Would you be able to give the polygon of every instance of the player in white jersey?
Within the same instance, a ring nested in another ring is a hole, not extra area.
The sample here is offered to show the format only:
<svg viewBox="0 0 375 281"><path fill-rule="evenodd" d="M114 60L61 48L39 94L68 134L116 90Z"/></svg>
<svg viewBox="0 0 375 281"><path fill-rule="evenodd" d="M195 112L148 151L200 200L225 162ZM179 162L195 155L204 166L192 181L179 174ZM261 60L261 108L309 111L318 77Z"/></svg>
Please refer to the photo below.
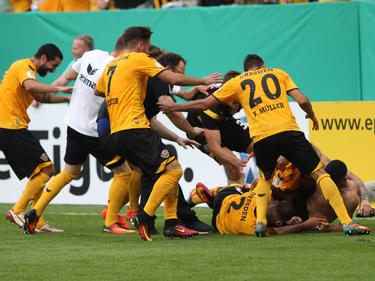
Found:
<svg viewBox="0 0 375 281"><path fill-rule="evenodd" d="M104 99L95 95L96 84L107 64L120 54L124 48L121 36L117 41L115 48L111 54L107 52L99 50L95 50L87 52L73 64L66 74L67 80L75 80L74 88L65 120L67 125L67 145L64 159L65 163L64 169L52 179L38 201L33 208L25 214L25 223L24 227L25 233L30 234L34 232L35 224L45 208L52 199L59 193L61 189L79 176L82 166L90 154L96 158L100 163L111 169L114 175L113 181L110 188L109 199L109 205L107 215L103 232L122 234L133 233L133 231L128 229L125 220L118 221L121 217L117 215L119 210L111 211L111 196L118 197L123 195L123 200L126 200L128 184L131 173L131 169L123 159L115 154L111 144L111 138L107 139L106 143L102 143L98 136L96 120L100 106Z"/></svg>

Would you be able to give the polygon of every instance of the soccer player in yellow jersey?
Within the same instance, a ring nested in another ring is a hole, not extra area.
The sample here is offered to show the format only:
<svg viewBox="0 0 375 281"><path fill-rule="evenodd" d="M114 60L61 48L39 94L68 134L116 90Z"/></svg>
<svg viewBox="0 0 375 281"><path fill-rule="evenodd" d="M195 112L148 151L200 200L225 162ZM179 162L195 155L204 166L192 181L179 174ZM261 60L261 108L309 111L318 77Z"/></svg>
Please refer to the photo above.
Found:
<svg viewBox="0 0 375 281"><path fill-rule="evenodd" d="M143 103L145 98L147 81L148 77L155 77L170 84L185 85L208 85L221 80L221 74L215 73L201 79L192 78L166 69L155 60L146 54L150 46L151 31L148 27L129 27L123 34L125 52L107 66L97 84L97 91L105 95L111 126L111 133L114 138L116 152L128 160L130 164L139 168L145 176L157 173L161 175L154 185L149 198L143 210L137 213L133 221L137 225L141 238L147 241L151 241L151 236L148 229L148 224L152 222L152 218L159 205L164 201L164 215L165 221L164 236L190 237L199 233L177 224L176 208L177 204L177 185L182 173L182 169L175 156L161 141L160 136L151 130L149 121L146 116Z"/></svg>
<svg viewBox="0 0 375 281"><path fill-rule="evenodd" d="M42 45L33 57L19 60L13 63L5 74L0 86L0 148L3 152L9 164L17 176L20 180L26 177L30 178L22 195L15 205L7 212L7 218L18 225L23 226L24 221L23 214L29 202L33 200L35 202L40 195L46 183L54 173L54 168L52 163L38 141L27 128L30 121L26 110L34 99L40 102L49 103L69 102L69 97L56 96L50 93L64 92L67 93L72 91L71 87L52 86L41 83L36 80L36 72L41 76L45 76L49 72L53 72L60 64L63 58L61 51L53 44ZM42 227L45 223L42 218L38 225L37 229Z"/></svg>
<svg viewBox="0 0 375 281"><path fill-rule="evenodd" d="M227 103L238 102L242 105L248 120L251 136L253 140L257 163L261 175L256 189L257 223L255 234L259 236L265 236L267 226L266 211L270 196L271 181L276 165L276 161L281 154L291 162L304 174L312 176L342 223L344 233L348 235L355 234L369 234L369 229L353 223L346 209L336 185L325 171L319 157L298 127L297 123L288 103L288 96L294 99L306 113L306 117L311 119L313 123L313 130L319 129L319 125L309 100L301 92L287 73L280 69L267 68L262 58L257 55L246 55L244 62L244 73L230 80L220 89L206 99L194 101L183 104L175 104L167 97L159 99L159 105L163 111L184 111L205 110L221 102ZM237 169L241 170L243 168L240 164Z"/></svg>
<svg viewBox="0 0 375 281"><path fill-rule="evenodd" d="M225 187L220 187L213 190L209 190L202 184L196 186L196 192L201 200L201 202L207 203L213 210L212 223L214 227L220 234L241 235L253 235L256 229L257 211L256 194L252 188L235 184ZM284 200L282 201L274 201L269 204L267 208L266 214L268 221L268 225L267 232L274 234L287 234L311 230L320 230L328 224L324 218L310 218L303 222L301 221L294 225L289 225L290 221L296 218L295 207L288 201Z"/></svg>

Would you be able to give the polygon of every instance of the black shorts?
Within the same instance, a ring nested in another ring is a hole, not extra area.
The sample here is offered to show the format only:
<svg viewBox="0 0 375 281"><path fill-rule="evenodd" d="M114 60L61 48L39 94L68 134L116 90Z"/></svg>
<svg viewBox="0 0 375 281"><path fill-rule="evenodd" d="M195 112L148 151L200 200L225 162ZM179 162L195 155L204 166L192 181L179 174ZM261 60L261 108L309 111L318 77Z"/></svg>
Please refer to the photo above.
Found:
<svg viewBox="0 0 375 281"><path fill-rule="evenodd" d="M216 231L218 231L216 227L216 218L220 211L222 204L223 200L228 196L230 195L237 194L241 195L242 194L237 188L230 186L231 187L227 187L218 192L218 193L214 200L214 206L212 220L212 225Z"/></svg>
<svg viewBox="0 0 375 281"><path fill-rule="evenodd" d="M0 128L0 148L3 152L9 164L17 176L20 180L26 177L30 177L36 169L40 164L45 164L46 167L53 164L40 144L39 140L27 129L6 129Z"/></svg>
<svg viewBox="0 0 375 281"><path fill-rule="evenodd" d="M120 131L113 134L116 152L127 160L128 162L141 169L144 175L152 176L154 174L163 172L166 166L173 161L176 157L175 151L169 149L166 145L162 143L160 136L155 132L149 128L143 128L139 129L132 129Z"/></svg>
<svg viewBox="0 0 375 281"><path fill-rule="evenodd" d="M270 180L275 169L277 160L279 156L283 156L287 159L305 175L310 175L316 168L320 162L320 159L310 143L305 137L303 132L297 131L286 131L268 137L259 141L254 144L254 153L255 151L257 165L264 175L265 179Z"/></svg>
<svg viewBox="0 0 375 281"><path fill-rule="evenodd" d="M224 123L220 130L222 142L222 145L233 151L239 152L246 153L252 141L249 132L249 128L243 125L240 121L233 118Z"/></svg>
<svg viewBox="0 0 375 281"><path fill-rule="evenodd" d="M96 158L98 162L107 167L111 169L121 166L126 160L116 155L114 147L113 140L111 137L105 138L105 143L102 143L100 139L96 137L93 137L82 134L69 127L67 129L67 142L65 155L64 159L65 163L72 165L82 165L86 160L90 154Z"/></svg>

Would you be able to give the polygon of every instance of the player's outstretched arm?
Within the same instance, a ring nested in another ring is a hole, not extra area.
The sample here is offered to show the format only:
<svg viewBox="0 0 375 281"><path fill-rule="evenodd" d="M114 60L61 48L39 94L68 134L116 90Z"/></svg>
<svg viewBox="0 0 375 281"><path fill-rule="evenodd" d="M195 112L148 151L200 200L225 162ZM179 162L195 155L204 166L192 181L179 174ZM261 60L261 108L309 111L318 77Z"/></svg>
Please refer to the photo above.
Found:
<svg viewBox="0 0 375 281"><path fill-rule="evenodd" d="M304 95L303 95L301 91L297 88L297 89L290 90L287 94L291 97L298 103L302 110L306 111L306 118L310 118L312 120L313 124L312 130L318 130L319 128L319 124L312 107L312 105L309 99Z"/></svg>
<svg viewBox="0 0 375 281"><path fill-rule="evenodd" d="M199 147L200 145L199 143L193 140L182 138L170 130L166 127L154 117L150 120L151 126L151 128L159 134L161 138L175 142L186 149L188 145L189 146L192 147L194 146Z"/></svg>
<svg viewBox="0 0 375 281"><path fill-rule="evenodd" d="M271 229L271 233L279 235L296 233L306 231L329 231L327 229L329 225L327 221L325 219L317 218L313 217L315 218L310 218L307 220L301 223L293 225L289 225L280 227L275 227Z"/></svg>
<svg viewBox="0 0 375 281"><path fill-rule="evenodd" d="M219 102L216 98L211 95L204 99L201 99L184 103L178 103L180 104L175 103L171 97L167 96L163 96L159 97L159 100L157 104L159 106L160 110L166 113L174 111L188 111L186 112L202 111L206 110L214 106L219 104Z"/></svg>
<svg viewBox="0 0 375 281"><path fill-rule="evenodd" d="M203 129L199 128L195 128L190 125L190 124L183 115L182 113L178 112L170 112L166 114L167 116L175 126L186 133L190 138L194 138L199 135L202 134L203 134Z"/></svg>
<svg viewBox="0 0 375 281"><path fill-rule="evenodd" d="M60 86L55 86L44 84L32 79L30 79L23 82L23 87L28 91L30 91L36 101L43 103L56 103L69 102L71 98L64 96L57 96L52 93L56 93L61 92L67 93L71 93L73 88L74 87Z"/></svg>
<svg viewBox="0 0 375 281"><path fill-rule="evenodd" d="M67 81L76 80L76 79L78 75L78 73L74 70L72 69L74 68L70 68L65 74L65 78Z"/></svg>
<svg viewBox="0 0 375 281"><path fill-rule="evenodd" d="M216 83L221 83L222 81L222 75L219 73L214 73L207 76L203 78L195 78L178 73L170 71L171 70L164 70L156 76L156 78L161 80L172 85L188 86L203 85L208 85Z"/></svg>

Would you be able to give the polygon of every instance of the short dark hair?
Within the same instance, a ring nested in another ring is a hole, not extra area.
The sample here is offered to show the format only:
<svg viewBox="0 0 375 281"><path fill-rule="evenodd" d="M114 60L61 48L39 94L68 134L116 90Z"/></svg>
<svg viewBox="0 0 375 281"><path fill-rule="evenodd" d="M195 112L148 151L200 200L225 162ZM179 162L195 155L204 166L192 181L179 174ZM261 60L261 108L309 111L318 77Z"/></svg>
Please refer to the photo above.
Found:
<svg viewBox="0 0 375 281"><path fill-rule="evenodd" d="M176 67L179 63L181 61L183 61L184 64L186 64L186 60L181 56L175 53L169 52L167 52L163 54L157 59L159 63L165 67L168 65L172 67L172 68Z"/></svg>
<svg viewBox="0 0 375 281"><path fill-rule="evenodd" d="M43 55L45 55L48 61L53 60L57 57L59 57L62 61L63 59L63 55L59 48L54 44L50 43L48 43L43 45L42 45L35 54L34 57L39 59Z"/></svg>
<svg viewBox="0 0 375 281"><path fill-rule="evenodd" d="M151 57L156 59L161 56L161 55L165 53L165 50L162 49L154 45L151 45L149 49L148 55L151 56Z"/></svg>
<svg viewBox="0 0 375 281"><path fill-rule="evenodd" d="M149 27L137 26L132 26L134 27L129 27L129 28L125 30L122 36L124 41L125 46L128 46L134 43L136 43L143 40L149 40L151 36L152 32L150 28Z"/></svg>
<svg viewBox="0 0 375 281"><path fill-rule="evenodd" d="M231 79L239 75L240 75L240 73L234 70L232 70L228 71L228 72L224 74L223 79L223 84L230 80Z"/></svg>
<svg viewBox="0 0 375 281"><path fill-rule="evenodd" d="M77 40L81 40L89 49L89 50L93 50L94 48L94 41L92 37L88 35L84 34L80 35L74 38Z"/></svg>
<svg viewBox="0 0 375 281"><path fill-rule="evenodd" d="M264 63L263 59L259 56L255 54L248 54L245 58L243 63L244 71L248 71L250 68L255 67L261 67Z"/></svg>
<svg viewBox="0 0 375 281"><path fill-rule="evenodd" d="M343 161L339 160L331 160L333 161L329 162L325 169L325 170L331 177L333 181L337 184L347 176L347 167L345 163Z"/></svg>
<svg viewBox="0 0 375 281"><path fill-rule="evenodd" d="M281 200L283 201L278 202L275 207L278 215L283 221L286 221L296 215L296 211L292 203L286 200Z"/></svg>
<svg viewBox="0 0 375 281"><path fill-rule="evenodd" d="M125 46L124 41L122 36L120 36L117 40L115 45L114 48L115 51L119 51L123 49L124 49Z"/></svg>

